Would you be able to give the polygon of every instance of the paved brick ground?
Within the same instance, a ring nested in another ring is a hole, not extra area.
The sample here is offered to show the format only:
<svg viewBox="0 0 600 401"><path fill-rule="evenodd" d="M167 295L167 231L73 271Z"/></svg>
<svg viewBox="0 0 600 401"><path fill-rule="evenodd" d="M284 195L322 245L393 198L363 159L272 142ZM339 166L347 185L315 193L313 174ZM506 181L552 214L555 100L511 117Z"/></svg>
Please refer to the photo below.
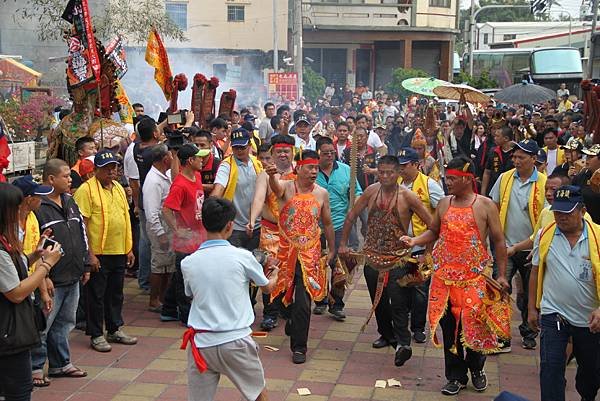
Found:
<svg viewBox="0 0 600 401"><path fill-rule="evenodd" d="M511 391L532 400L539 400L539 383L538 379L539 351L528 351L519 347L518 322L513 322L515 339L512 353L489 357L486 366L489 383L489 389L483 394L474 392L470 387L457 397L442 396L438 389L445 383L442 352L429 344L413 344L413 358L400 368L393 366L393 353L392 349L374 350L370 344L376 337L375 322L371 322L365 333L359 332L371 306L366 287L361 277L349 292L346 311L349 316L344 323L337 322L326 316L312 316L307 364L293 365L282 325L258 342L280 348L276 353L262 349L261 357L265 368L270 399L276 401L291 401L392 400L397 401L436 400L489 401L502 390ZM104 354L93 351L89 346L89 339L78 331L74 332L71 339L73 362L89 372L88 377L80 379L54 379L49 387L36 390L33 395L33 401L153 401L182 401L187 399L186 353L179 348L183 327L175 323L160 323L157 314L147 311L147 296L141 295L136 282L127 281L124 315L127 334L139 336L139 343L135 346L113 345L112 352ZM220 401L238 401L242 397L227 378L222 378L216 399ZM401 382L402 388L374 388L375 380L394 378ZM568 368L568 400L580 400L574 390L574 365ZM309 388L313 395L300 397L296 390L302 387Z"/></svg>

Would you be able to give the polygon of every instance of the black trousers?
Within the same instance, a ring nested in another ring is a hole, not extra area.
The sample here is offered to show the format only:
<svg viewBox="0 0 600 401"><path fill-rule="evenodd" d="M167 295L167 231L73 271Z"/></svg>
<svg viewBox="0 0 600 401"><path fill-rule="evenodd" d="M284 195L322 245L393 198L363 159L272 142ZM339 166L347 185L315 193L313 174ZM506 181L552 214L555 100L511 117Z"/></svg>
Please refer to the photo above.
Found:
<svg viewBox="0 0 600 401"><path fill-rule="evenodd" d="M289 306L290 318L286 325L286 332L290 337L290 347L293 352L299 352L306 353L311 313L311 298L304 285L302 270L299 262L297 262L295 271L294 282L294 297L293 304Z"/></svg>
<svg viewBox="0 0 600 401"><path fill-rule="evenodd" d="M418 286L413 287L414 289L411 300L410 315L411 320L410 327L411 332L424 332L425 330L427 314L430 279ZM425 250L421 250L413 253L412 256L415 257L424 254Z"/></svg>
<svg viewBox="0 0 600 401"><path fill-rule="evenodd" d="M172 276L166 291L162 308L161 314L167 316L178 318L183 324L187 325L187 322L191 305L189 298L185 294L185 290L183 277L181 269L181 261L190 254L176 252L176 269Z"/></svg>
<svg viewBox="0 0 600 401"><path fill-rule="evenodd" d="M31 352L28 350L16 354L5 356L0 356L0 396L3 396L6 401L27 401L31 400L31 394L33 387L31 369Z"/></svg>
<svg viewBox="0 0 600 401"><path fill-rule="evenodd" d="M444 350L445 370L445 376L448 381L456 380L463 384L468 382L467 371L476 372L483 370L486 356L481 353L468 348L464 349L459 338L455 338L455 331L460 335L462 327L458 321L458 331L456 319L450 311L451 305L448 301L447 311L440 321L440 325L442 329ZM450 351L454 345L456 348L456 354Z"/></svg>
<svg viewBox="0 0 600 401"><path fill-rule="evenodd" d="M517 298L517 306L521 314L522 322L519 326L520 335L524 338L537 338L537 332L531 329L528 324L528 308L529 286L529 281L532 265L527 259L529 251L521 251L510 257L507 272L507 279L512 290L512 280L517 271L519 272L522 280L523 296Z"/></svg>
<svg viewBox="0 0 600 401"><path fill-rule="evenodd" d="M410 346L411 342L411 334L409 330L409 313L413 295L415 290L414 287L402 287L397 284L396 280L402 276L403 272L398 268L390 271L387 285L384 289L375 313L379 334L389 342L395 342L399 345L404 346ZM367 265L366 264L364 271L366 282L372 302L374 302L379 272Z"/></svg>
<svg viewBox="0 0 600 401"><path fill-rule="evenodd" d="M248 237L246 231L234 230L228 241L234 246L239 248L243 248L251 252L259 247L260 237L260 228L254 229L252 237ZM252 285L249 287L249 294L253 308L257 302L256 297L258 293L258 288ZM271 316L276 317L276 312L274 316L272 310L270 312L268 306L271 297L266 294L262 294L263 303L269 312L269 314L264 317Z"/></svg>
<svg viewBox="0 0 600 401"><path fill-rule="evenodd" d="M86 308L86 317L87 321L86 334L92 337L103 336L103 325L108 333L113 333L119 329L124 323L122 317L124 275L127 262L127 255L96 255L100 262L100 271L90 274L90 279L84 288L86 288L87 301Z"/></svg>

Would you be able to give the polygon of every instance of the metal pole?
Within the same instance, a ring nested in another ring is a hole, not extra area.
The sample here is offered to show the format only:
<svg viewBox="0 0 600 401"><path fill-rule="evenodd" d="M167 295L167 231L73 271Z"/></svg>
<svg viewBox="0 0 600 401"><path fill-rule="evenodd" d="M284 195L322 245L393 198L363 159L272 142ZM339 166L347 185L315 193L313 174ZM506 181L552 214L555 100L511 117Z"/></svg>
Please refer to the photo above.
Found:
<svg viewBox="0 0 600 401"><path fill-rule="evenodd" d="M595 55L595 42L594 38L596 34L596 28L598 16L599 0L593 0L593 17L590 38L590 46L588 60L588 78L591 79L593 78L593 67Z"/></svg>
<svg viewBox="0 0 600 401"><path fill-rule="evenodd" d="M473 74L473 54L475 39L475 28L474 24L475 18L475 1L471 0L470 18L469 25L470 30L469 51L469 74L472 78Z"/></svg>
<svg viewBox="0 0 600 401"><path fill-rule="evenodd" d="M298 97L302 97L303 87L303 60L302 37L302 0L292 0L294 5L293 10L294 14L293 27L294 65L294 69L297 74L298 80Z"/></svg>
<svg viewBox="0 0 600 401"><path fill-rule="evenodd" d="M471 11L470 24L471 40L469 54L469 75L473 76L473 50L474 40L475 26L476 19L480 12L487 9L498 8L530 8L530 5L490 5L484 6L480 8L474 12L474 0L471 0Z"/></svg>
<svg viewBox="0 0 600 401"><path fill-rule="evenodd" d="M278 72L279 68L278 63L279 59L278 58L278 41L277 18L277 0L272 0L273 20L272 22L273 26L273 64L274 72Z"/></svg>

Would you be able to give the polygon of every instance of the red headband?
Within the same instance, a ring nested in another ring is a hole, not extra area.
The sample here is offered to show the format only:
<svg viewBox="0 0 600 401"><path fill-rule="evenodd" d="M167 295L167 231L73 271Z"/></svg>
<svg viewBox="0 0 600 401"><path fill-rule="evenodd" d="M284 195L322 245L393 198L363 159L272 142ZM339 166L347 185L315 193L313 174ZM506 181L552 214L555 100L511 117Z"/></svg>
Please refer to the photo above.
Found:
<svg viewBox="0 0 600 401"><path fill-rule="evenodd" d="M292 148L295 146L290 144L284 143L278 143L272 146L274 149L281 148Z"/></svg>
<svg viewBox="0 0 600 401"><path fill-rule="evenodd" d="M454 169L449 169L445 171L446 175L450 175L457 176L474 178L474 176L473 174L469 172L465 172L460 170Z"/></svg>
<svg viewBox="0 0 600 401"><path fill-rule="evenodd" d="M313 165L318 165L320 160L312 158L308 158L306 159L299 160L296 162L296 166Z"/></svg>

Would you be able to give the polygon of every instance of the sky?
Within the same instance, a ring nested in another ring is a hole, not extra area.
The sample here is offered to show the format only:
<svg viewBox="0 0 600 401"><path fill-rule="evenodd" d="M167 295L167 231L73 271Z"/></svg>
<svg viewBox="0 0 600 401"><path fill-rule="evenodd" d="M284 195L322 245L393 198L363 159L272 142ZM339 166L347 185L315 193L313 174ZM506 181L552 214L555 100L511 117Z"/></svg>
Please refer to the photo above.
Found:
<svg viewBox="0 0 600 401"><path fill-rule="evenodd" d="M553 13L557 13L560 14L560 10L562 9L566 10L571 13L574 20L578 18L579 14L580 7L583 0L554 0L552 8ZM460 0L461 8L469 8L472 0ZM478 1L475 0L477 5ZM560 4L560 6L557 5Z"/></svg>

